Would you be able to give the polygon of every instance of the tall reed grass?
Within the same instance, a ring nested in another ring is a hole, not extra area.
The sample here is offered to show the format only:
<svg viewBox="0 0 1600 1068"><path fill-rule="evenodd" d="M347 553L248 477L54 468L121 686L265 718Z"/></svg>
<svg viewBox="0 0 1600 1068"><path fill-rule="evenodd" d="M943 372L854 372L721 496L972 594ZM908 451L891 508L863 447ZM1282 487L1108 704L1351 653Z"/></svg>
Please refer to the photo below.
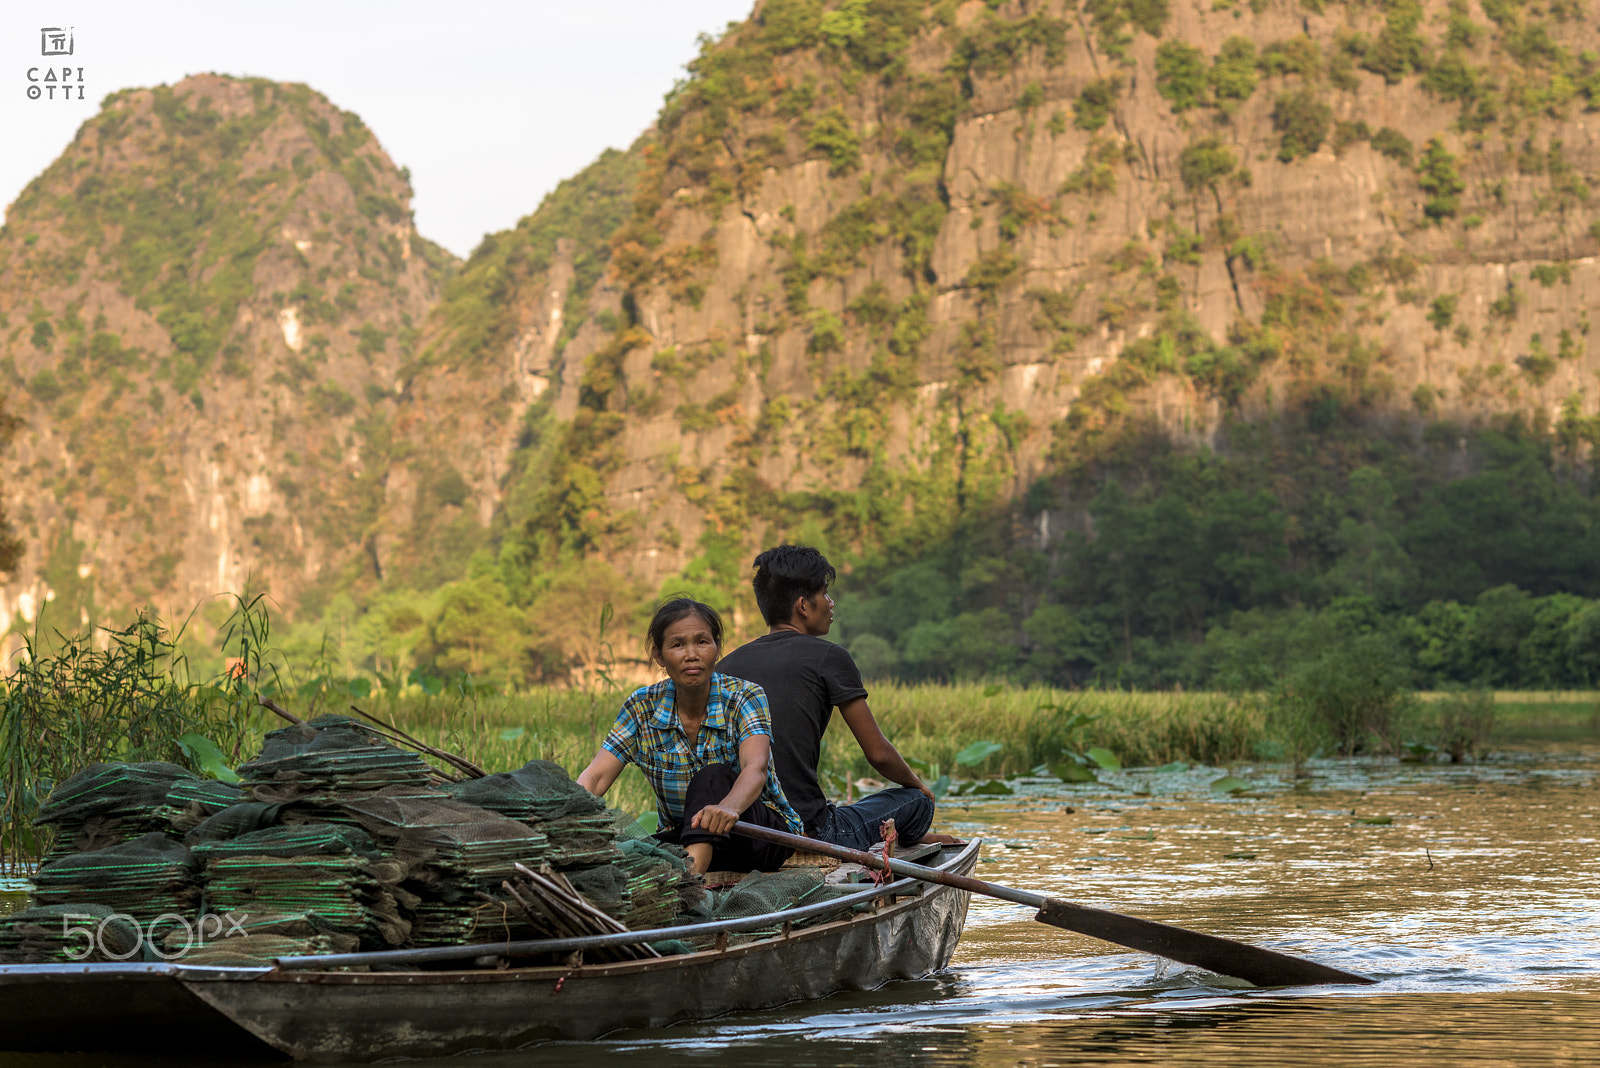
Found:
<svg viewBox="0 0 1600 1068"><path fill-rule="evenodd" d="M57 639L54 656L35 656L37 635L28 637L25 653L0 689L0 871L33 864L49 847L47 834L32 827L32 819L56 783L91 764L104 761L165 761L198 768L210 761L216 766L238 762L252 733L252 717L243 713L246 697L238 681L190 679L187 662L159 621L142 615L125 628Z"/></svg>

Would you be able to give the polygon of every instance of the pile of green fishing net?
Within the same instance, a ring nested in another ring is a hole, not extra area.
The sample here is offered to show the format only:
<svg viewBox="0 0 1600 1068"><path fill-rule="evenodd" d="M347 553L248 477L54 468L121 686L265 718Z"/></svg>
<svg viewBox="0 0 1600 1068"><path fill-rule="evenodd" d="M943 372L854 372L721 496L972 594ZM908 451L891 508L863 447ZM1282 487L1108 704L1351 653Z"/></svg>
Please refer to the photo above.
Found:
<svg viewBox="0 0 1600 1068"><path fill-rule="evenodd" d="M532 940L551 936L525 915L502 886L518 866L556 868L594 905L635 931L749 915L807 904L833 894L813 868L751 876L731 891L712 895L689 869L683 849L656 840L623 814L608 810L555 764L537 760L518 770L454 783L412 754L344 716L327 716L270 733L257 757L240 767L241 787L205 780L171 764L96 764L61 784L44 805L38 822L56 828L56 845L34 879L36 907L0 918L0 962L135 959L227 966L265 963L275 957L394 948Z"/></svg>
<svg viewBox="0 0 1600 1068"><path fill-rule="evenodd" d="M46 799L35 822L55 830L55 844L44 860L45 865L64 856L127 842L154 831L167 832L179 837L205 818L244 799L239 787L199 777L178 765L161 762L128 763L94 763L61 784Z"/></svg>

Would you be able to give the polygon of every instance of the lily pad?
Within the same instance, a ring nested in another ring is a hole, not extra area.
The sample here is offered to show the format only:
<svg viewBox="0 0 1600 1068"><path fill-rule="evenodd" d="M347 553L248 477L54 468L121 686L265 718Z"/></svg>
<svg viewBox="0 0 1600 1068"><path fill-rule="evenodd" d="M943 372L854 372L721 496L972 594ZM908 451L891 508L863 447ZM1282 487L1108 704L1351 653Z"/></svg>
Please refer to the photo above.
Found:
<svg viewBox="0 0 1600 1068"><path fill-rule="evenodd" d="M1187 771L1190 767L1187 763L1180 761L1174 761L1153 769L1157 773L1175 773Z"/></svg>
<svg viewBox="0 0 1600 1068"><path fill-rule="evenodd" d="M229 766L224 756L216 744L207 737L191 732L178 737L176 741L179 746L197 765L202 773L223 782L236 783L241 781L239 775Z"/></svg>
<svg viewBox="0 0 1600 1068"><path fill-rule="evenodd" d="M942 775L929 785L933 794L936 799L942 798L950 792L951 780L948 775Z"/></svg>
<svg viewBox="0 0 1600 1068"><path fill-rule="evenodd" d="M1357 817L1355 822L1366 825L1381 826L1387 826L1393 823L1392 817L1388 816L1370 816L1368 817Z"/></svg>
<svg viewBox="0 0 1600 1068"><path fill-rule="evenodd" d="M1405 746L1406 754L1400 757L1402 762L1411 763L1420 763L1432 761L1439 751L1435 747L1421 743L1412 743Z"/></svg>
<svg viewBox="0 0 1600 1068"><path fill-rule="evenodd" d="M1002 744L986 740L973 743L956 754L955 761L958 765L965 766L977 765L994 754L999 752L1004 748Z"/></svg>
<svg viewBox="0 0 1600 1068"><path fill-rule="evenodd" d="M430 696L437 696L443 693L444 681L440 676L422 674L419 670L414 669L407 677L407 682L417 684L424 693Z"/></svg>
<svg viewBox="0 0 1600 1068"><path fill-rule="evenodd" d="M1120 760L1109 750L1097 747L1086 750L1085 755L1098 766L1105 770L1116 771L1122 768Z"/></svg>
<svg viewBox="0 0 1600 1068"><path fill-rule="evenodd" d="M1066 783L1094 782L1098 781L1094 772L1088 768L1071 761L1064 761L1051 766L1050 771L1059 779Z"/></svg>
<svg viewBox="0 0 1600 1068"><path fill-rule="evenodd" d="M1230 852L1225 854L1223 858L1233 860L1256 860L1257 854L1253 852Z"/></svg>
<svg viewBox="0 0 1600 1068"><path fill-rule="evenodd" d="M1249 789L1251 785L1248 781L1232 776L1225 776L1210 783L1210 788L1215 791L1231 793L1235 793Z"/></svg>
<svg viewBox="0 0 1600 1068"><path fill-rule="evenodd" d="M1082 833L1093 835L1107 834L1112 828L1082 828Z"/></svg>
<svg viewBox="0 0 1600 1068"><path fill-rule="evenodd" d="M1000 780L989 780L971 787L969 794L983 796L1011 796L1015 791L1007 784Z"/></svg>

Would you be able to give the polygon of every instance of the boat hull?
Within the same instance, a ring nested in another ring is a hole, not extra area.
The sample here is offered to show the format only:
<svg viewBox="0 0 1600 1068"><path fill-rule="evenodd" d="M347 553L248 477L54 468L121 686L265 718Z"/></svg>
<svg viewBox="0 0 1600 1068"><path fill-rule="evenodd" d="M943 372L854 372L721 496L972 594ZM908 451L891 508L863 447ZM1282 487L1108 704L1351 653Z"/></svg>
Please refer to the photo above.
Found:
<svg viewBox="0 0 1600 1068"><path fill-rule="evenodd" d="M763 1009L927 975L948 965L960 938L969 894L950 887L916 884L914 893L864 914L718 950L622 963L496 970L328 971L203 969L174 966L0 969L0 1048L75 1049L87 1030L101 1031L111 1025L104 1006L134 990L141 993L117 1019L118 1048L131 1051L148 1034L170 1051L172 1028L203 1021L211 1038L203 1048L263 1051L265 1046L296 1059L347 1062L513 1049L547 1039L583 1040L623 1028L658 1027L746 1010ZM26 992L35 1011L50 994L39 974L48 971L58 1005L31 1022L12 1010L11 995ZM976 865L976 842L938 866L965 874ZM27 1024L29 1044L14 1046L11 1024Z"/></svg>
<svg viewBox="0 0 1600 1068"><path fill-rule="evenodd" d="M0 966L0 1049L9 1052L110 1051L122 1052L172 1051L187 1048L267 1055L275 1052L196 996L178 977L181 969L169 964L97 964L85 965Z"/></svg>

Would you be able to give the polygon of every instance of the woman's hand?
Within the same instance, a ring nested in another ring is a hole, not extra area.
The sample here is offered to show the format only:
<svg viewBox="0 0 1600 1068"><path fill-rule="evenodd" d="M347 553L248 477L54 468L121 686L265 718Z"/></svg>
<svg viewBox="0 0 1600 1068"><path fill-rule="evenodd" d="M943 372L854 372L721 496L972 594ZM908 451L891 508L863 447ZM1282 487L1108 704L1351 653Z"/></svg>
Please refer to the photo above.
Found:
<svg viewBox="0 0 1600 1068"><path fill-rule="evenodd" d="M741 739L739 749L740 771L730 792L717 804L707 806L693 816L689 826L716 834L727 834L743 812L758 801L764 788L770 753L770 737L763 734L753 734Z"/></svg>
<svg viewBox="0 0 1600 1068"><path fill-rule="evenodd" d="M695 814L690 823L691 827L703 830L715 834L727 834L740 817L740 810L733 809L724 804L708 805Z"/></svg>

